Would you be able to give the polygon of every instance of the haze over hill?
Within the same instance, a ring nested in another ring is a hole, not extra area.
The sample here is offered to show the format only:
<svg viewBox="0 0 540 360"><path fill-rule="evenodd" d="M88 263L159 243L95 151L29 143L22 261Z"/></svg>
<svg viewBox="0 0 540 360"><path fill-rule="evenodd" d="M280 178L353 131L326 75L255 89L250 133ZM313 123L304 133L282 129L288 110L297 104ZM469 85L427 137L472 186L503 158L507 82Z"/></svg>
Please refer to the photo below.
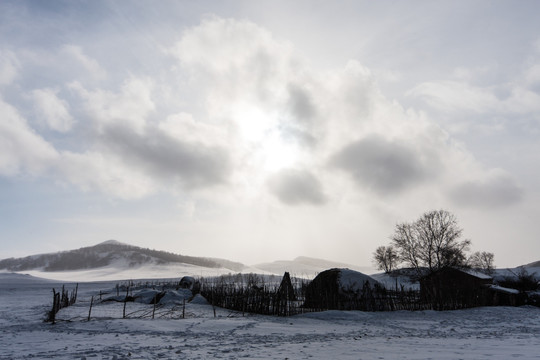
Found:
<svg viewBox="0 0 540 360"><path fill-rule="evenodd" d="M0 271L19 272L50 279L72 281L116 280L129 279L158 278L172 278L186 275L199 276L215 276L223 274L240 272L247 273L251 272L256 273L281 275L286 271L296 276L311 278L323 271L332 268L347 268L371 275L377 271L373 268L368 266L360 266L321 259L299 256L292 260L280 260L248 266L244 264L224 259L187 256L130 245L113 240L109 240L92 246L54 253L33 255L21 258L12 258L0 260ZM540 272L540 261L524 265L531 272ZM517 267L509 269L498 269L498 275L503 276L515 274Z"/></svg>
<svg viewBox="0 0 540 360"><path fill-rule="evenodd" d="M116 265L120 267L136 268L145 265L185 264L208 268L224 268L234 271L240 271L244 268L243 264L223 259L187 256L130 245L113 240L109 240L93 246L55 253L34 255L16 259L12 258L0 260L0 268L12 271L40 270L46 272L69 271L78 270L93 269Z"/></svg>
<svg viewBox="0 0 540 360"><path fill-rule="evenodd" d="M376 270L374 268L367 266L360 266L343 263L321 259L300 256L292 260L279 260L272 262L253 265L254 268L277 274L287 271L297 276L311 276L322 271L332 268L347 268L370 274Z"/></svg>
<svg viewBox="0 0 540 360"><path fill-rule="evenodd" d="M307 257L300 256L292 260L281 260L249 266L236 262L224 259L187 256L135 246L113 240L109 240L92 246L54 253L40 254L19 258L12 258L0 260L0 271L21 272L52 279L77 281L105 279L157 278L176 277L182 275L216 275L234 272L250 272L282 275L286 271L298 276L311 277L322 271L331 268L348 268L372 274L372 268Z"/></svg>

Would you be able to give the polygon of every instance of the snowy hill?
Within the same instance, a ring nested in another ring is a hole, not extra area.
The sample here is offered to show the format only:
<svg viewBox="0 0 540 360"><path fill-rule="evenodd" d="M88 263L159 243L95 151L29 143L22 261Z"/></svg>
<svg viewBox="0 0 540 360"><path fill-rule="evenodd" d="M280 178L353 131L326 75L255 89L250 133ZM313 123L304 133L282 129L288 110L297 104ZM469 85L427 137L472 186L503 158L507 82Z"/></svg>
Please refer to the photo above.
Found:
<svg viewBox="0 0 540 360"><path fill-rule="evenodd" d="M109 240L93 246L63 252L34 255L21 258L12 258L0 260L0 272L20 272L43 278L66 281L85 281L171 278L188 275L193 276L217 276L230 273L255 273L269 275L273 274L282 275L286 270L293 275L307 278L311 278L322 271L330 268L345 267L367 273L371 268L361 267L320 259L305 257L298 257L291 261L279 261L251 266L223 259L187 256L130 245L114 240Z"/></svg>
<svg viewBox="0 0 540 360"><path fill-rule="evenodd" d="M184 265L214 269L225 268L231 271L240 271L244 268L243 264L221 259L215 259L180 255L168 252L148 249L126 244L113 240L109 240L93 246L63 252L35 255L16 259L12 258L0 260L0 269L19 272L32 270L45 272L78 271L107 268L125 268L132 269L144 266L161 266Z"/></svg>
<svg viewBox="0 0 540 360"><path fill-rule="evenodd" d="M527 274L533 275L539 282L540 280L540 260L539 262L535 262L525 265L514 268L507 268L495 269L493 277L497 281L503 280L509 278L517 278L523 272Z"/></svg>
<svg viewBox="0 0 540 360"><path fill-rule="evenodd" d="M280 260L268 263L256 264L251 267L267 272L280 275L286 271L291 273L293 275L301 277L313 277L325 270L333 268L347 268L366 273L370 273L374 270L370 267L363 267L331 261L301 256L296 258L293 260Z"/></svg>
<svg viewBox="0 0 540 360"><path fill-rule="evenodd" d="M523 266L526 266L524 267L535 268L540 268L540 259L539 261L533 262Z"/></svg>

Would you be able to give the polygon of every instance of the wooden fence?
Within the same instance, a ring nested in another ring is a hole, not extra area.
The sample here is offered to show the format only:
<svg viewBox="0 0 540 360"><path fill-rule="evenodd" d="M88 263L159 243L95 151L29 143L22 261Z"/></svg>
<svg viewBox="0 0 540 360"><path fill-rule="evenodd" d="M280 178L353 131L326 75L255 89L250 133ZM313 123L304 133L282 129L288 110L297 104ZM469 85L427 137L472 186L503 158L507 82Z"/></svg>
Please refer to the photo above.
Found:
<svg viewBox="0 0 540 360"><path fill-rule="evenodd" d="M320 289L315 293L307 291L309 280L297 280L294 284L286 279L287 273L280 285L274 284L253 284L245 283L241 284L224 278L219 278L212 281L201 281L201 293L212 305L244 313L252 313L268 315L287 316L309 312L332 310L385 311L406 310L425 310L433 308L433 304L422 299L419 291L400 289L389 290L379 286L372 287L367 282L361 291L354 292L332 291ZM290 284L284 294L284 282Z"/></svg>
<svg viewBox="0 0 540 360"><path fill-rule="evenodd" d="M56 292L54 288L52 289L53 295L53 305L51 311L47 312L47 316L45 320L47 322L52 322L54 325L56 321L56 315L60 309L73 305L77 299L78 287L78 283L73 291L70 293L66 290L64 284L62 287L61 292Z"/></svg>

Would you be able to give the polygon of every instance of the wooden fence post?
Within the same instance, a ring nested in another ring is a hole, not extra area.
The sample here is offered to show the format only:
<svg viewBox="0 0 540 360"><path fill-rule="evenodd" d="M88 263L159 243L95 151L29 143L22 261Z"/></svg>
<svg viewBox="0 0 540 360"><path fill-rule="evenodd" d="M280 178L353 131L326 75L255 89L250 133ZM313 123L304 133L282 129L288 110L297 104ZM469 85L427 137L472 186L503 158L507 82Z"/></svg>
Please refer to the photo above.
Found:
<svg viewBox="0 0 540 360"><path fill-rule="evenodd" d="M51 311L50 311L48 320L52 322L52 324L55 324L55 316L57 311L57 295L55 290L54 288L52 289L53 293L53 306Z"/></svg>
<svg viewBox="0 0 540 360"><path fill-rule="evenodd" d="M89 311L87 321L90 321L92 308L93 304L94 295L93 297L92 295L91 299Z"/></svg>
<svg viewBox="0 0 540 360"><path fill-rule="evenodd" d="M129 290L129 286L127 287L126 296L124 300L123 313L123 319L125 319L126 315L126 306L128 298Z"/></svg>
<svg viewBox="0 0 540 360"><path fill-rule="evenodd" d="M183 300L182 316L183 320L185 317L185 297Z"/></svg>
<svg viewBox="0 0 540 360"><path fill-rule="evenodd" d="M216 311L214 303L214 292L212 289L212 293L211 297L212 299L211 301L213 310L214 318L216 317Z"/></svg>

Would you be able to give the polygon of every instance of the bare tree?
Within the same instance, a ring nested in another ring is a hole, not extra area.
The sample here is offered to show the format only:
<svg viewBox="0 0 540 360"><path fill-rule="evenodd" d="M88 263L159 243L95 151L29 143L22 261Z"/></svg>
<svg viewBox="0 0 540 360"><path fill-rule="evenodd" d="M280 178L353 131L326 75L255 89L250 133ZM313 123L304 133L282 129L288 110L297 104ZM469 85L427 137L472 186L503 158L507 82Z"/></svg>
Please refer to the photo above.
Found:
<svg viewBox="0 0 540 360"><path fill-rule="evenodd" d="M491 275L493 274L495 268L494 261L494 254L489 252L474 252L469 258L468 263L472 268L479 269L485 272L486 274Z"/></svg>
<svg viewBox="0 0 540 360"><path fill-rule="evenodd" d="M420 244L417 238L413 224L406 223L396 224L396 229L394 234L392 237L392 241L398 253L399 260L418 270L422 266L420 258L419 248Z"/></svg>
<svg viewBox="0 0 540 360"><path fill-rule="evenodd" d="M385 247L387 246L379 246L373 254L374 258L374 262L378 270L383 270L388 273L395 269L399 259L398 255L395 249L391 246Z"/></svg>
<svg viewBox="0 0 540 360"><path fill-rule="evenodd" d="M422 272L422 268L426 268L430 273L446 266L462 266L466 265L466 258L465 254L470 245L470 240L460 240L462 234L462 230L458 225L455 216L446 210L437 210L425 213L416 221L412 223L407 223L397 224L394 234L391 239L394 246L397 250L400 259L416 270L419 276Z"/></svg>

